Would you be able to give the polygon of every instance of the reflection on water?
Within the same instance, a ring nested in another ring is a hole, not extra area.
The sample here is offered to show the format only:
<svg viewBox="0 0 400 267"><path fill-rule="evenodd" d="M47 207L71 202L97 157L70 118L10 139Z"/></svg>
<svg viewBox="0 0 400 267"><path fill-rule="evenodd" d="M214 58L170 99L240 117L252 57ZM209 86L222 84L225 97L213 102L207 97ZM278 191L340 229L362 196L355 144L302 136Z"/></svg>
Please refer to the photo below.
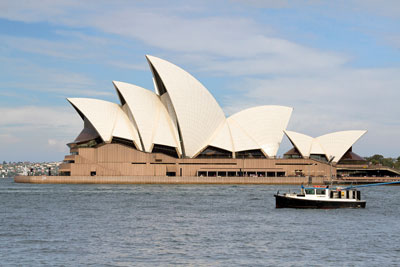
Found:
<svg viewBox="0 0 400 267"><path fill-rule="evenodd" d="M327 266L398 265L397 258L400 252L400 214L399 210L400 186L391 186L362 189L362 197L367 199L367 209L311 210L275 209L273 194L278 190L285 191L290 188L297 190L297 186L271 186L263 185L251 186L171 185L49 185L15 184L12 179L0 179L0 251L1 265L76 265L83 264L124 266L136 264L141 266L168 265L247 265L314 265Z"/></svg>

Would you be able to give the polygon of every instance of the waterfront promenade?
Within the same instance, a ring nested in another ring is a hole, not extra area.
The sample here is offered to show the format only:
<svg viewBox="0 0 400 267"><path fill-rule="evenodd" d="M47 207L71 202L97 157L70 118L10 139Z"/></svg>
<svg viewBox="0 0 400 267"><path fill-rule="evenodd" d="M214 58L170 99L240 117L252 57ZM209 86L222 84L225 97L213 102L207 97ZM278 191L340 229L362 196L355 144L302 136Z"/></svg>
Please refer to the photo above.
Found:
<svg viewBox="0 0 400 267"><path fill-rule="evenodd" d="M50 176L43 175L39 176L15 176L14 181L17 183L53 184L220 184L254 184L275 185L284 184L291 185L309 184L316 185L329 184L330 182L329 178L325 177L191 177L169 176L112 176L108 177L94 176ZM333 184L355 184L374 183L400 181L400 177L347 177L339 179L334 179Z"/></svg>
<svg viewBox="0 0 400 267"><path fill-rule="evenodd" d="M112 176L108 177L92 176L15 176L14 180L18 183L56 184L268 184L272 185L283 184L324 184L326 178L324 177L299 177L191 177L169 176Z"/></svg>

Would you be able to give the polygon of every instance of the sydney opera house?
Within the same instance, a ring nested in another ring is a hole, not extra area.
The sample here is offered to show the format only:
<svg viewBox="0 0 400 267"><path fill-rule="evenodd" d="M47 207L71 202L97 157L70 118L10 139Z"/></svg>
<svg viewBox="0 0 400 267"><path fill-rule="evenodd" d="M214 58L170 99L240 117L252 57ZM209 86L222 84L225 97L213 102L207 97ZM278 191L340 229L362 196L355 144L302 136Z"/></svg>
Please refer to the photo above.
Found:
<svg viewBox="0 0 400 267"><path fill-rule="evenodd" d="M68 176L236 176L260 176L267 177L300 176L327 176L332 171L334 175L343 166L342 170L349 170L346 166L355 166L365 164L364 159L352 152L352 145L367 132L363 130L356 130L336 132L314 138L303 134L286 130L294 108L282 106L259 106L246 109L227 117L215 99L201 83L186 71L168 61L152 56L146 56L153 78L155 92L129 83L114 81L114 86L119 99L119 103L87 98L68 98L69 102L83 120L83 129L73 142L69 143L70 155L65 156L64 162L60 168L61 175ZM284 134L294 146L281 158L276 156Z"/></svg>

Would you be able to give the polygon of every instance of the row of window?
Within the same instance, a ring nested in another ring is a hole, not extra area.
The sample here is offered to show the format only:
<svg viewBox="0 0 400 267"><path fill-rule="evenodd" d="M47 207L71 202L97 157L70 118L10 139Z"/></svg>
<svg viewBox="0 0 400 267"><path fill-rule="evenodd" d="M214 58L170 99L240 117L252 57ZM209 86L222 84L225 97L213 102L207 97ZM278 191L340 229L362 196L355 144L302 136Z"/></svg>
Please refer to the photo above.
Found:
<svg viewBox="0 0 400 267"><path fill-rule="evenodd" d="M320 195L324 195L326 194L326 190L324 189L305 189L305 193L308 195L313 195L315 194Z"/></svg>
<svg viewBox="0 0 400 267"><path fill-rule="evenodd" d="M238 170L240 171L199 171L197 172L197 176L210 177L281 177L285 176L285 172L276 172L256 171L242 171Z"/></svg>

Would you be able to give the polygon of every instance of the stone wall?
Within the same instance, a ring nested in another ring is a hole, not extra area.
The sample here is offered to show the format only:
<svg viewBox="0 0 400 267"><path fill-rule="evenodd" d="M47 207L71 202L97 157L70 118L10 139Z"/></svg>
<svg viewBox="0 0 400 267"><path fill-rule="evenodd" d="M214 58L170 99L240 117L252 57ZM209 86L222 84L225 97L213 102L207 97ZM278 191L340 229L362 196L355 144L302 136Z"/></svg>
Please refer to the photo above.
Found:
<svg viewBox="0 0 400 267"><path fill-rule="evenodd" d="M54 184L268 184L272 185L277 184L309 184L309 177L195 177L191 176L185 177L174 176L176 177L162 176L112 176L108 177L92 176L16 176L14 179L15 182L20 183ZM312 184L324 184L325 177L310 177Z"/></svg>

